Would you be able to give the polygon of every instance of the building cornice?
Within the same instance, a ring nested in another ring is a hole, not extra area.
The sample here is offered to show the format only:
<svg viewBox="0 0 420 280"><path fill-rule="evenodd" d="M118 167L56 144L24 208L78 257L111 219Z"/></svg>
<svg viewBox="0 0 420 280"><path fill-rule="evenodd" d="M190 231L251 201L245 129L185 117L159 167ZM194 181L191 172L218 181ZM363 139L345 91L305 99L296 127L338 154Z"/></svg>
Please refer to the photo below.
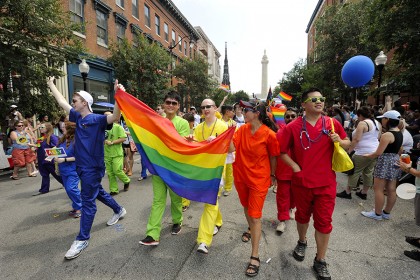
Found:
<svg viewBox="0 0 420 280"><path fill-rule="evenodd" d="M318 14L319 11L324 1L325 0L319 0L315 9L313 13L312 14L312 15L308 24L305 32L308 33L311 28L311 27L313 24L317 14Z"/></svg>
<svg viewBox="0 0 420 280"><path fill-rule="evenodd" d="M175 19L179 21L184 28L188 31L194 41L198 41L199 37L199 35L192 25L189 22L186 18L179 10L171 0L158 0L162 5Z"/></svg>

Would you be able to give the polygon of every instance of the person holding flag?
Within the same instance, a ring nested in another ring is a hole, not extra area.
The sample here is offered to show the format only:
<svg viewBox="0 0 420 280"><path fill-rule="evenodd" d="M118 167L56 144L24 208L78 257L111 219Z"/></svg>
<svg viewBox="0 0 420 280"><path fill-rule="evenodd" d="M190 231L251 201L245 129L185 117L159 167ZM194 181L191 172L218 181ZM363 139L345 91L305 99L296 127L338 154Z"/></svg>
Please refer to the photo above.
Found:
<svg viewBox="0 0 420 280"><path fill-rule="evenodd" d="M152 176L153 193L154 195L151 210L148 221L146 233L146 237L138 242L141 244L147 246L158 246L160 237L162 220L166 204L166 199L168 191L171 201L171 211L173 224L171 232L172 235L176 235L180 233L183 219L182 210L182 198L178 195L157 175ZM190 131L189 123L184 119L178 116L177 113L180 107L180 103L181 99L178 93L174 91L170 91L164 98L163 108L167 119L171 121L179 135L184 137L189 135Z"/></svg>

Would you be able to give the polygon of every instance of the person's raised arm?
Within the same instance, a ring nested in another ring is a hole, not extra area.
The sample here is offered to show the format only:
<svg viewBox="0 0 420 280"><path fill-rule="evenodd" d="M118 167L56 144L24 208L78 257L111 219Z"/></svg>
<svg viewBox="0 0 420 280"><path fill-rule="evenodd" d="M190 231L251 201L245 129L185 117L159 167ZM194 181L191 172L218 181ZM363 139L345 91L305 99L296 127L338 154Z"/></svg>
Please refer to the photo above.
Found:
<svg viewBox="0 0 420 280"><path fill-rule="evenodd" d="M113 123L121 118L121 112L117 102L115 102L113 113L109 115L107 115L107 123L109 124ZM114 92L116 92L118 88L124 91L125 91L125 88L120 84L118 84L118 79L116 79L114 85Z"/></svg>
<svg viewBox="0 0 420 280"><path fill-rule="evenodd" d="M47 83L49 87L51 90L52 94L61 108L65 110L67 114L69 113L72 107L71 106L60 92L59 92L54 83L55 78L53 77L49 77L47 81Z"/></svg>
<svg viewBox="0 0 420 280"><path fill-rule="evenodd" d="M228 97L228 95L226 95L223 99L218 108L217 109L218 112L221 113L221 109Z"/></svg>

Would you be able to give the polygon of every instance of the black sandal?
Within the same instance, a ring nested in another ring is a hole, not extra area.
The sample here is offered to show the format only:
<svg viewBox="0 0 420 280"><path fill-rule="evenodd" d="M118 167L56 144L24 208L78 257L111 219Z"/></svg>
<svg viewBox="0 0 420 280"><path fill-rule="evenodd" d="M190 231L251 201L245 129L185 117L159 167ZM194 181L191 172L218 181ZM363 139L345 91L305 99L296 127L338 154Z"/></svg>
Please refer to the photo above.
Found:
<svg viewBox="0 0 420 280"><path fill-rule="evenodd" d="M254 257L252 255L249 259L258 261L258 265L253 264L252 265L250 261L247 267L246 272L245 271L246 276L250 277L254 277L258 275L259 270L260 266L260 259L258 257ZM248 272L248 270L252 270L252 272Z"/></svg>
<svg viewBox="0 0 420 280"><path fill-rule="evenodd" d="M245 232L243 233L241 238L242 242L246 242L245 243L250 241L251 239L251 233L249 232ZM248 231L250 231L250 229L248 226Z"/></svg>

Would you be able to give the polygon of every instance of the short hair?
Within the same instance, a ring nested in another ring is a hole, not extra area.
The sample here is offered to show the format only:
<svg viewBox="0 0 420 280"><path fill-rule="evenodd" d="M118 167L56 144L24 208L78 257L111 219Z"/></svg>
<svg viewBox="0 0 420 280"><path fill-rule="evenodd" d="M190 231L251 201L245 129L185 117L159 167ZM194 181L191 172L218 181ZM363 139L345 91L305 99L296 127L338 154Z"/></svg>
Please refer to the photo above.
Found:
<svg viewBox="0 0 420 280"><path fill-rule="evenodd" d="M190 113L187 113L183 115L183 118L189 122L193 122L195 121L194 116L194 115Z"/></svg>
<svg viewBox="0 0 420 280"><path fill-rule="evenodd" d="M165 96L163 100L165 101L166 99L170 98L176 100L179 104L181 100L179 93L178 95L178 92L174 91L171 91L169 92L165 95Z"/></svg>
<svg viewBox="0 0 420 280"><path fill-rule="evenodd" d="M223 116L226 112L227 111L233 111L233 106L229 105L223 105L221 108L221 112Z"/></svg>
<svg viewBox="0 0 420 280"><path fill-rule="evenodd" d="M321 94L321 90L315 87L312 87L302 93L302 102L304 102L307 98L309 94L309 93L316 92L320 92Z"/></svg>

